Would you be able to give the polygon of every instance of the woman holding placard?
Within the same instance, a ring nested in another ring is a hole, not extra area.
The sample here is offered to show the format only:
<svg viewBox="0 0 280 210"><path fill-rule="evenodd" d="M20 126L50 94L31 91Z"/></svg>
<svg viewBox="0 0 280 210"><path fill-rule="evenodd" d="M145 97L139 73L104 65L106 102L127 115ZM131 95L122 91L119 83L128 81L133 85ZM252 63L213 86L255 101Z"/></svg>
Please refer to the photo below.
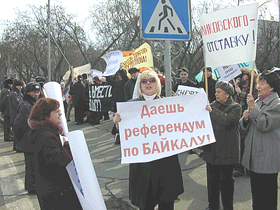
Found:
<svg viewBox="0 0 280 210"><path fill-rule="evenodd" d="M74 209L77 210L82 209L71 181L65 167L73 160L68 141L63 138L63 145L59 135L63 133L63 129L60 124L61 122L61 113L59 109L59 103L57 100L48 98L42 98L36 102L31 111L29 119L29 126L31 127L30 140L35 144L35 172L36 192L41 209L48 210Z"/></svg>
<svg viewBox="0 0 280 210"><path fill-rule="evenodd" d="M233 173L234 165L240 161L240 145L239 122L241 115L241 106L237 103L233 101L232 96L234 92L233 86L228 82L224 81L216 82L216 100L205 108L210 112L210 116L216 141L215 143L204 146L203 158L206 162L208 199L209 205L205 210L215 210L220 209L220 194L221 194L223 209L226 210L233 210L234 180L232 173Z"/></svg>
<svg viewBox="0 0 280 210"><path fill-rule="evenodd" d="M250 172L251 190L252 194L253 208L255 210L262 210L266 209L273 210L277 210L278 190L278 185L277 181L278 173L280 170L280 115L280 101L279 97L280 89L280 76L276 73L265 69L259 77L258 86L258 98L255 102L252 95L248 93L247 100L249 110L244 111L243 116L240 122L241 128L247 130L248 133L245 139L245 148L242 160L242 165L246 167Z"/></svg>
<svg viewBox="0 0 280 210"><path fill-rule="evenodd" d="M177 155L174 156L168 157L153 161L144 163L131 163L129 169L129 197L132 203L140 208L140 210L148 210L153 209L158 204L158 210L174 210L174 202L180 194L184 192L181 170ZM146 70L138 76L138 79L135 86L137 89L137 94L138 98L129 101L138 101L158 99L161 92L161 83L156 73L152 70ZM117 113L114 118L114 121L117 125L121 120L121 116Z"/></svg>

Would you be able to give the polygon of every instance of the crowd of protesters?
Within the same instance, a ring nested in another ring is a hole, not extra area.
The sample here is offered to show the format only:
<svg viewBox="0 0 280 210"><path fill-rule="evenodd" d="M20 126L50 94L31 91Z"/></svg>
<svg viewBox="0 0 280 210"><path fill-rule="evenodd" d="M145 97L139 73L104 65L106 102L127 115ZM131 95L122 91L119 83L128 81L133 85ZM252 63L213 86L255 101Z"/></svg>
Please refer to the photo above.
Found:
<svg viewBox="0 0 280 210"><path fill-rule="evenodd" d="M177 70L171 81L173 95L176 95L179 85L207 89L209 103L205 109L209 111L216 142L201 148L203 152L199 155L206 161L207 175L208 206L206 210L215 210L220 208L220 196L221 194L223 210L233 210L234 177L246 175L250 176L254 210L263 209L277 210L277 177L280 170L279 156L280 144L280 98L280 80L279 71L265 71L258 77L256 73L251 81L251 70L241 67L241 75L229 82L215 80L212 74L212 69L208 67L203 70L202 80L199 82L190 80L188 68L182 68ZM72 197L73 205L81 208L77 201L73 188L66 171L65 167L72 159L71 151L66 141L62 144L58 137L61 132L60 122L59 103L55 100L48 100L44 97L43 86L46 82L45 77L38 76L34 82L25 83L13 78L5 77L0 97L0 107L4 120L4 141L14 141L13 150L24 154L26 168L25 173L25 189L31 194L37 194L41 208L51 208L50 200L55 199L62 201ZM142 74L138 68L133 67L128 70L120 69L113 76L88 78L87 74L78 75L73 82L59 80L65 113L67 121L71 121L71 111L74 107L74 119L77 126L88 122L92 125L100 124L101 119L106 120L110 119L108 111L90 110L90 100L89 95L91 84L104 84L112 86L112 97L111 112L115 113L114 124L111 132L114 136L116 144L121 144L118 127L121 117L117 112L117 102L123 102L149 100L165 97L165 72L163 67L145 70ZM174 202L183 191L183 185L181 171L177 155L147 163L130 164L129 185L129 196L133 204L137 205L142 210L153 209L158 204L158 209L174 210ZM60 172L61 183L56 182L49 174L54 168ZM55 209L60 209L61 202L57 201ZM49 145L53 146L54 150L44 150ZM160 179L164 179L160 185L154 185ZM250 94L250 82L253 81L253 88ZM206 74L208 87L206 88L204 79ZM49 182L49 186L44 186L41 182Z"/></svg>

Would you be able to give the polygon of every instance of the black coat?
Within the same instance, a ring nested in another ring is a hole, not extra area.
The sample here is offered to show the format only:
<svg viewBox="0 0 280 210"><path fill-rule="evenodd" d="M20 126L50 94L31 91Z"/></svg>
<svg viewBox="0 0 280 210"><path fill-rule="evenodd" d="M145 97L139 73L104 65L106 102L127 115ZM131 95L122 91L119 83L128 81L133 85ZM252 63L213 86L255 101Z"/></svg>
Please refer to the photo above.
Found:
<svg viewBox="0 0 280 210"><path fill-rule="evenodd" d="M63 147L59 136L63 131L62 127L48 120L41 121L30 121L31 132L30 133L30 140L34 143L35 147L34 155L35 163L34 165L35 169L36 192L40 205L42 209L81 209L81 207L66 168L66 166L73 160L68 141L63 144Z"/></svg>
<svg viewBox="0 0 280 210"><path fill-rule="evenodd" d="M76 82L72 87L73 97L73 104L71 105L76 106L81 105L85 103L86 96L87 92L86 94L86 88L84 84L83 85L82 81L80 81Z"/></svg>
<svg viewBox="0 0 280 210"><path fill-rule="evenodd" d="M10 120L12 125L14 122L15 117L16 119L17 113L18 106L23 99L23 95L21 91L20 91L15 87L13 87L11 92L10 95Z"/></svg>
<svg viewBox="0 0 280 210"><path fill-rule="evenodd" d="M125 83L124 90L125 101L127 101L133 98L133 94L135 85L136 84L136 80L132 79L129 80Z"/></svg>
<svg viewBox="0 0 280 210"><path fill-rule="evenodd" d="M17 115L14 121L14 127L13 125L14 133L15 137L18 142L20 150L24 152L34 152L34 145L30 142L29 133L30 129L27 122L32 108L36 101L33 97L27 94L25 94L25 95L20 103L18 107L17 114Z"/></svg>
<svg viewBox="0 0 280 210"><path fill-rule="evenodd" d="M163 202L171 202L177 199L178 196L184 192L183 183L180 164L179 165L178 155L172 156L149 162L145 163L136 163L130 164L129 169L129 197L132 203L140 208L144 208L145 206L147 195L149 185L151 184L153 196L155 204ZM143 97L130 101L135 101L144 100Z"/></svg>
<svg viewBox="0 0 280 210"><path fill-rule="evenodd" d="M10 95L11 89L8 85L4 85L6 86L1 90L0 101L0 110L4 116L10 116Z"/></svg>
<svg viewBox="0 0 280 210"><path fill-rule="evenodd" d="M215 100L216 100L215 92L216 90L215 86L217 81L212 78L213 77L208 77L208 99L210 103L214 101ZM203 81L201 81L198 86L205 89L205 82Z"/></svg>
<svg viewBox="0 0 280 210"><path fill-rule="evenodd" d="M187 78L187 82L185 83L184 84L181 80L176 84L175 85L172 90L176 93L177 90L179 85L187 86L194 87L198 87L198 85L194 82Z"/></svg>

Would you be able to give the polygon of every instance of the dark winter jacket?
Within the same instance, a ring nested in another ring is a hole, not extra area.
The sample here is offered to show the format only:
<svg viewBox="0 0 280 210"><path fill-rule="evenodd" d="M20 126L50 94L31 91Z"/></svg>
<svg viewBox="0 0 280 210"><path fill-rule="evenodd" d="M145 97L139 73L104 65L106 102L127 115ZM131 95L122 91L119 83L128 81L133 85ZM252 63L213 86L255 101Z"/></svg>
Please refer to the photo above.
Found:
<svg viewBox="0 0 280 210"><path fill-rule="evenodd" d="M84 104L84 103L86 99L86 94L89 94L87 93L86 92L86 88L84 84L81 82L83 81L79 81L77 82L72 86L73 96L73 104L71 105L76 106L83 104Z"/></svg>
<svg viewBox="0 0 280 210"><path fill-rule="evenodd" d="M129 80L125 83L124 90L125 101L127 101L133 98L133 94L135 85L136 84L136 80L132 79Z"/></svg>
<svg viewBox="0 0 280 210"><path fill-rule="evenodd" d="M230 96L225 103L221 103L217 101L211 102L212 111L210 114L211 120L216 141L215 143L204 146L203 159L207 162L211 164L218 165L228 165L238 163L240 162L240 143L239 124L239 120L241 116L241 106L237 103L233 101Z"/></svg>
<svg viewBox="0 0 280 210"><path fill-rule="evenodd" d="M179 85L187 86L194 87L198 87L198 85L194 82L187 78L187 82L183 83L181 79L177 84L176 83L172 90L176 93L177 90Z"/></svg>
<svg viewBox="0 0 280 210"><path fill-rule="evenodd" d="M16 117L17 113L18 106L23 99L23 95L21 91L20 91L15 87L13 87L10 95L10 118L11 124L13 124Z"/></svg>
<svg viewBox="0 0 280 210"><path fill-rule="evenodd" d="M120 70L116 73L119 73L121 75L122 79L123 80L118 81L114 87L113 85L113 92L112 96L113 94L114 106L114 111L118 111L116 109L116 102L125 102L124 88L125 84L128 80L128 78L126 74L126 71L124 70Z"/></svg>
<svg viewBox="0 0 280 210"><path fill-rule="evenodd" d="M27 94L26 93L19 105L17 111L17 115L14 121L14 126L13 128L15 137L19 143L21 148L23 152L34 152L34 145L30 142L29 133L30 129L28 125L28 119L32 108L36 101L33 97Z"/></svg>
<svg viewBox="0 0 280 210"><path fill-rule="evenodd" d="M49 120L45 120L39 121L31 120L29 123L31 129L30 136L30 140L34 143L35 147L34 153L35 161L34 165L35 169L36 191L38 198L39 202L47 204L49 206L55 206L58 208L50 208L53 209L58 209L59 205L63 209L79 209L80 205L74 192L72 197L68 197L67 202L62 198L63 194L68 193L68 191L74 191L74 189L66 168L66 166L73 160L68 141L63 144L63 147L59 135L63 133L63 128ZM46 203L46 199L50 201L52 197L52 204Z"/></svg>
<svg viewBox="0 0 280 210"><path fill-rule="evenodd" d="M11 88L7 85L5 85L1 92L0 99L0 110L4 116L10 116L10 96Z"/></svg>
<svg viewBox="0 0 280 210"><path fill-rule="evenodd" d="M179 165L178 155L172 156L149 162L145 163L136 163L130 164L129 169L129 197L132 203L137 206L141 209L144 209L146 201L149 184L151 184L153 196L155 203L167 202L171 202L177 199L178 196L184 192L183 183L180 164ZM131 101L137 101L144 100L143 96L141 98L130 100Z"/></svg>
<svg viewBox="0 0 280 210"><path fill-rule="evenodd" d="M212 78L213 77L208 77L208 99L210 103L214 101L215 99L216 101L215 93L216 91L215 86L217 81ZM201 88L204 88L205 91L205 82L203 81L201 81L198 86Z"/></svg>

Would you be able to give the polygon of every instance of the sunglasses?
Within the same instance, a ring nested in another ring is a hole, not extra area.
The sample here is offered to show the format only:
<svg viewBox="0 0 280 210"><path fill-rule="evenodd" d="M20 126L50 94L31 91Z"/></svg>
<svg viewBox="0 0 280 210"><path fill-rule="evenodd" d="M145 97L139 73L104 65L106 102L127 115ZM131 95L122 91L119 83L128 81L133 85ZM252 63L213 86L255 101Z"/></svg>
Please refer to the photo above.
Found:
<svg viewBox="0 0 280 210"><path fill-rule="evenodd" d="M147 84L148 80L150 83L155 83L156 81L156 80L153 76L153 78L146 79L142 79L141 82L143 84Z"/></svg>

